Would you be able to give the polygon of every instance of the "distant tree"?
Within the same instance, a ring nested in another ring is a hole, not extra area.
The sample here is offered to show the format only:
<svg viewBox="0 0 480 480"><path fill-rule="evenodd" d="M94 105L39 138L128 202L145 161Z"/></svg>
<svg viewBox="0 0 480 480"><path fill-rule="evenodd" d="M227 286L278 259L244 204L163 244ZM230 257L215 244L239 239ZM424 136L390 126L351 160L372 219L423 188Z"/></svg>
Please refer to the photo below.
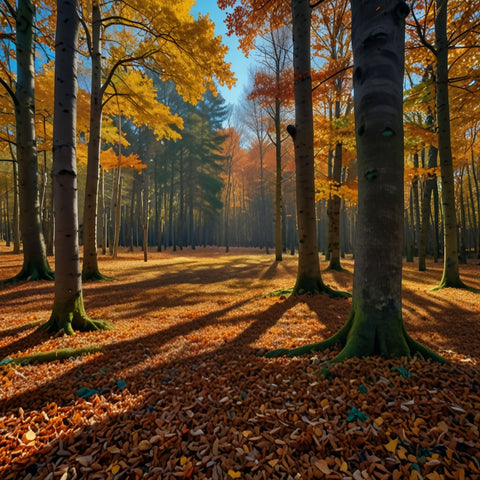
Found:
<svg viewBox="0 0 480 480"><path fill-rule="evenodd" d="M421 46L426 48L417 48L417 55L422 55L418 61L429 75L428 81L423 82L425 89L429 88L433 94L435 110L430 114L437 137L435 142L440 168L442 189L441 194L443 210L444 254L444 263L442 279L436 288L466 288L460 277L459 270L458 227L455 196L455 170L462 165L454 165L454 158L459 156L455 152L458 148L458 137L465 139L465 135L458 135L459 131L466 130L470 124L470 118L478 104L478 82L474 81L478 74L477 69L476 52L478 48L478 17L479 1L475 0L467 3L454 0L440 0L432 1L420 0L413 3L413 16L411 37L417 40L416 47ZM424 268L423 259L420 268ZM424 248L422 244L422 257Z"/></svg>
<svg viewBox="0 0 480 480"><path fill-rule="evenodd" d="M351 30L351 19L348 0L337 0L323 3L321 7L314 11L312 30L313 30L313 52L321 59L321 63L314 72L314 110L318 103L324 104L328 108L330 141L329 142L328 188L329 192L327 213L328 217L327 247L326 256L329 261L329 270L342 270L340 259L341 255L340 246L340 222L342 174L344 165L348 160L344 158L344 152L346 148L343 130L352 108L351 89L351 65L352 59L350 34ZM323 138L316 132L317 142L324 142Z"/></svg>
<svg viewBox="0 0 480 480"><path fill-rule="evenodd" d="M227 23L231 31L239 34L241 47L247 51L252 48L254 38L258 35L285 24L286 19L292 18L293 44L293 61L295 116L295 125L289 126L288 130L293 140L295 153L296 181L296 199L299 254L298 260L297 279L292 291L294 295L324 293L336 296L345 296L345 292L336 292L323 283L318 253L316 211L315 207L314 146L312 87L311 56L311 30L312 8L320 3L310 4L310 0L292 0L291 4L280 1L264 2L260 0L237 1L233 0L218 0L219 7L224 8L234 7L234 12L227 15Z"/></svg>
<svg viewBox="0 0 480 480"><path fill-rule="evenodd" d="M282 225L283 215L282 180L283 161L282 144L287 137L285 133L285 107L293 101L291 62L291 33L288 28L283 27L271 31L260 40L256 42L255 46L261 66L255 75L255 84L248 98L259 98L263 104L263 109L270 118L273 125L273 133L267 132L271 142L274 146L276 155L275 202L275 261L282 261L283 243Z"/></svg>
<svg viewBox="0 0 480 480"><path fill-rule="evenodd" d="M108 323L89 319L84 309L79 255L76 150L77 49L79 25L77 13L77 0L57 0L57 23L55 43L55 89L53 163L55 226L55 296L52 314L48 322L40 328L52 333L63 329L67 334L73 334L75 330L85 331L108 328Z"/></svg>
<svg viewBox="0 0 480 480"><path fill-rule="evenodd" d="M247 97L241 104L241 109L240 113L242 125L246 126L247 137L251 137L251 147L258 150L259 173L260 207L258 228L260 236L259 244L261 249L265 248L267 254L268 253L271 240L269 230L267 226L266 196L265 165L265 155L269 147L268 134L268 121L265 117L260 99L256 98L251 98Z"/></svg>

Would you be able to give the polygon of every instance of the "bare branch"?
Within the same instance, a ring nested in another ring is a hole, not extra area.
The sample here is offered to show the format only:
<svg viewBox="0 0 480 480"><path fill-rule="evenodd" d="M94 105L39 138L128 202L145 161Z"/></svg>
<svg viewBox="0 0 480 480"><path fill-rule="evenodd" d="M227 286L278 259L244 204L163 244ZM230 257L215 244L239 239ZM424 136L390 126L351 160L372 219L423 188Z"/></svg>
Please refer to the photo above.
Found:
<svg viewBox="0 0 480 480"><path fill-rule="evenodd" d="M413 7L412 5L411 12L412 16L414 20L415 24L416 31L421 43L424 47L426 47L436 56L437 56L437 52L433 45L427 41L423 31L414 11Z"/></svg>
<svg viewBox="0 0 480 480"><path fill-rule="evenodd" d="M3 0L3 2L10 14L13 18L16 18L17 14L17 13L14 6L7 0Z"/></svg>
<svg viewBox="0 0 480 480"><path fill-rule="evenodd" d="M0 77L0 84L4 87L11 98L15 106L19 105L18 104L18 101L15 93L8 83Z"/></svg>
<svg viewBox="0 0 480 480"><path fill-rule="evenodd" d="M309 6L313 9L315 8L319 5L325 1L326 0L318 0Z"/></svg>
<svg viewBox="0 0 480 480"><path fill-rule="evenodd" d="M312 88L312 92L325 83L338 75L354 67L352 66L354 65L350 65L348 66L343 68L326 78L324 79L320 82L314 87Z"/></svg>

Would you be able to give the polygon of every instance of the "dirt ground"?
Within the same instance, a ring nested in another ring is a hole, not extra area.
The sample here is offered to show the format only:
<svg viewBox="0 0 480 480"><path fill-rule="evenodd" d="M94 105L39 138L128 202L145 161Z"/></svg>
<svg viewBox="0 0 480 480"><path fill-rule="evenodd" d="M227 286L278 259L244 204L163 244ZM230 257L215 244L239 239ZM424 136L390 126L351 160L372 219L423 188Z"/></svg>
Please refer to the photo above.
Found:
<svg viewBox="0 0 480 480"><path fill-rule="evenodd" d="M103 352L31 366L0 365L0 479L173 479L177 478L240 479L480 479L480 328L480 295L464 290L430 291L441 279L442 264L429 263L427 272L418 272L417 264L405 264L403 313L406 328L413 337L452 361L448 365L434 364L421 358L384 360L378 358L356 359L331 367L331 379L318 374L320 367L335 355L335 350L299 358L266 359L262 354L273 348L298 346L325 339L344 325L352 300L314 296L289 299L266 296L270 291L293 286L298 257L285 255L283 263L257 250L204 248L150 253L148 263L143 262L143 253L121 251L118 260L100 257L100 267L114 281L84 284L84 303L89 316L113 322L114 330L52 337L35 329L48 320L53 303L53 282L22 283L0 286L0 360L61 348L103 345ZM322 272L324 282L335 288L352 291L353 261L343 260L344 272ZM0 281L18 273L23 258L0 246ZM460 266L462 279L470 286L480 290L480 261Z"/></svg>

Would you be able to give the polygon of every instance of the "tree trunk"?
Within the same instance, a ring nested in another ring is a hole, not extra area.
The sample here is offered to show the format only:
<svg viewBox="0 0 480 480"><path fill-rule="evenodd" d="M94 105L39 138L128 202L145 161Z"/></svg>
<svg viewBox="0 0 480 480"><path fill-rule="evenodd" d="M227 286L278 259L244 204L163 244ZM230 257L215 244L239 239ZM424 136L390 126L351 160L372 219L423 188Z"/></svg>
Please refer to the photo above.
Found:
<svg viewBox="0 0 480 480"><path fill-rule="evenodd" d="M460 169L459 184L459 189L460 217L461 221L460 222L459 237L460 241L459 256L459 263L465 264L467 263L466 240L466 220L465 203L463 183L464 172L464 168Z"/></svg>
<svg viewBox="0 0 480 480"><path fill-rule="evenodd" d="M275 112L274 116L275 130L275 145L276 165L275 188L275 261L282 261L283 242L282 241L282 150L281 127L281 102L278 98L275 102ZM280 80L280 71L277 67L276 71L277 81L277 86Z"/></svg>
<svg viewBox="0 0 480 480"><path fill-rule="evenodd" d="M54 203L56 219L55 226L55 296L52 314L48 322L40 328L50 332L62 330L71 335L76 330L86 331L107 328L107 323L90 320L85 312L83 304L78 235L78 213L76 151L76 134L77 62L77 49L79 25L76 0L57 0L57 27L56 31L54 121L53 159Z"/></svg>
<svg viewBox="0 0 480 480"><path fill-rule="evenodd" d="M330 201L329 224L328 228L329 232L329 247L330 259L329 268L330 270L341 271L342 269L340 261L340 211L341 199L335 190ZM342 157L342 144L338 142L335 148L332 179L336 188L341 187ZM340 106L339 102L336 102L336 118L340 118Z"/></svg>
<svg viewBox="0 0 480 480"><path fill-rule="evenodd" d="M149 217L148 194L148 174L146 170L144 170L143 175L144 183L142 193L142 219L143 242L144 262L148 262L148 231Z"/></svg>
<svg viewBox="0 0 480 480"><path fill-rule="evenodd" d="M34 35L34 4L32 0L21 0L18 2L16 39L17 71L15 112L16 124L16 140L18 169L20 228L23 244L23 265L21 271L14 277L5 281L10 282L22 280L53 280L53 273L49 266L47 261L45 244L42 230L38 186L38 164L35 127L34 84L35 76L34 55L35 55L33 39Z"/></svg>
<svg viewBox="0 0 480 480"><path fill-rule="evenodd" d="M297 220L299 251L297 277L293 291L293 295L325 293L334 294L332 290L324 284L321 275L317 241L314 176L314 141L313 120L312 87L310 56L311 7L309 0L292 0L293 43L294 83L295 107L295 126L290 126L289 130L294 142L296 174L296 190Z"/></svg>
<svg viewBox="0 0 480 480"><path fill-rule="evenodd" d="M436 0L435 43L437 54L436 83L436 104L438 128L438 140L442 185L442 199L444 222L444 259L443 274L440 284L435 288L466 288L465 284L461 280L459 274L458 254L457 223L455 204L455 198L453 164L451 146L448 77L448 49L447 26L447 8L448 0Z"/></svg>
<svg viewBox="0 0 480 480"><path fill-rule="evenodd" d="M378 13L378 3L352 0L352 39L354 58L354 82L355 122L358 162L358 221L352 306L347 322L337 334L323 342L294 349L272 352L271 357L282 352L292 356L322 349L340 343L344 348L333 361L340 361L346 358L379 355L386 357L410 356L416 351L439 360L443 359L417 343L406 333L402 318L402 259L404 192L403 171L404 167L403 116L404 27L409 8L403 0L386 0L380 5L384 15Z"/></svg>
<svg viewBox="0 0 480 480"><path fill-rule="evenodd" d="M114 202L113 206L114 214L114 226L113 249L112 254L113 258L117 258L120 238L121 220L121 202L123 181L121 164L122 162L122 151L121 147L122 135L122 115L119 107L118 120L118 131L119 135L118 152L118 161L116 173L114 195L113 193Z"/></svg>
<svg viewBox="0 0 480 480"><path fill-rule="evenodd" d="M414 236L414 256L418 254L418 247L420 232L420 216L419 193L419 178L417 172L412 180L412 191L413 195L412 200L412 224ZM415 153L413 158L414 168L419 169L419 160L418 153Z"/></svg>
<svg viewBox="0 0 480 480"><path fill-rule="evenodd" d="M425 183L423 194L422 205L421 224L419 240L419 271L426 271L426 256L428 241L429 223L431 211L431 200L432 192L437 181L437 178L435 174L428 174ZM438 151L436 147L430 145L428 152L428 169L433 168L437 166L437 157Z"/></svg>
<svg viewBox="0 0 480 480"><path fill-rule="evenodd" d="M13 252L15 254L20 254L20 227L19 200L18 177L18 165L17 161L12 161L13 177L13 189L14 193L13 206L13 245L14 243Z"/></svg>
<svg viewBox="0 0 480 480"><path fill-rule="evenodd" d="M480 258L480 189L475 166L473 149L472 152L471 160L472 168L472 174L475 186L476 194L477 205L478 219L478 225L476 231L477 258ZM472 202L472 209L475 210L474 204Z"/></svg>
<svg viewBox="0 0 480 480"><path fill-rule="evenodd" d="M104 169L100 167L100 180L99 178L100 185L99 208L99 217L98 226L100 234L99 237L99 245L102 249L102 254L106 254L106 246L107 238L105 225L106 221L105 210L105 200Z"/></svg>
<svg viewBox="0 0 480 480"><path fill-rule="evenodd" d="M83 221L83 238L84 250L82 276L84 280L91 281L108 279L99 272L97 249L97 212L100 159L103 92L102 88L101 65L101 14L99 1L92 1L92 45L91 60L92 64L91 81L90 122L88 149L88 154Z"/></svg>

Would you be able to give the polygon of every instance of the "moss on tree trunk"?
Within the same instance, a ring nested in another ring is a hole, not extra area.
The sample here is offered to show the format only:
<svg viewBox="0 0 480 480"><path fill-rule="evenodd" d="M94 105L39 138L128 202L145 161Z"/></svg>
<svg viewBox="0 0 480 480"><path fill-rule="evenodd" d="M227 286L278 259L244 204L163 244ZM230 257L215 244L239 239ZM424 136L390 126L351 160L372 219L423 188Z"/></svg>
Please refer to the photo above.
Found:
<svg viewBox="0 0 480 480"><path fill-rule="evenodd" d="M113 328L110 323L102 320L93 320L89 318L85 311L81 293L70 300L62 301L55 300L51 316L47 323L41 326L39 330L51 333L57 332L62 330L69 335L73 334L77 331L86 331L107 330Z"/></svg>

